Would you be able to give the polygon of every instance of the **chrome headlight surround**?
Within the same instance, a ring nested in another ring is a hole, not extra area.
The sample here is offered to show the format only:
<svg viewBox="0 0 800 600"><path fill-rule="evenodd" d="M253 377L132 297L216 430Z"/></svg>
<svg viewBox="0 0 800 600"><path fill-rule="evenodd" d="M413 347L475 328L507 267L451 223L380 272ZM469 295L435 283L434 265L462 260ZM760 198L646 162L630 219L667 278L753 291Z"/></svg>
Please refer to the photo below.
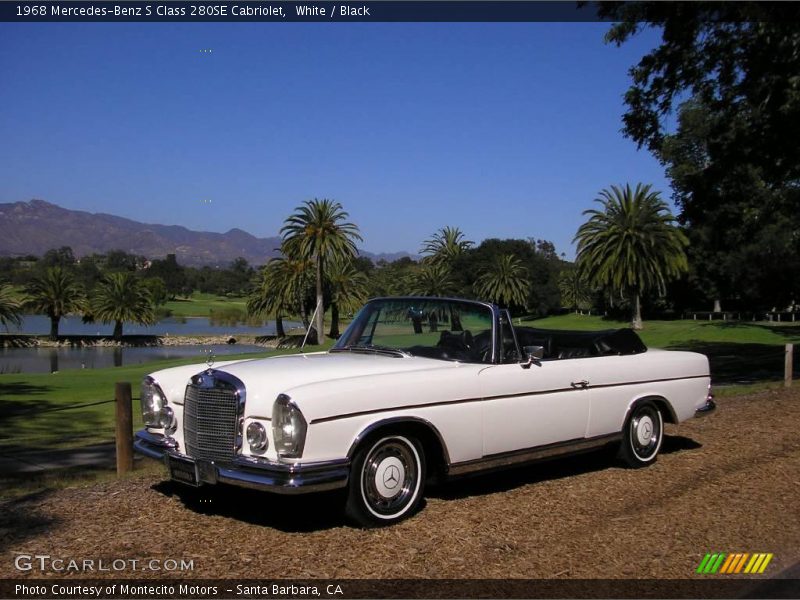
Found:
<svg viewBox="0 0 800 600"><path fill-rule="evenodd" d="M142 380L140 399L142 415L143 421L146 427L157 428L174 431L175 418L172 409L167 406L168 403L164 392L151 376L147 376Z"/></svg>
<svg viewBox="0 0 800 600"><path fill-rule="evenodd" d="M246 435L251 451L258 452L262 452L268 448L268 439L265 427L259 421L251 421L246 428Z"/></svg>
<svg viewBox="0 0 800 600"><path fill-rule="evenodd" d="M303 452L307 430L307 423L300 410L286 394L279 394L273 406L272 422L273 436L276 451L279 458L300 458Z"/></svg>

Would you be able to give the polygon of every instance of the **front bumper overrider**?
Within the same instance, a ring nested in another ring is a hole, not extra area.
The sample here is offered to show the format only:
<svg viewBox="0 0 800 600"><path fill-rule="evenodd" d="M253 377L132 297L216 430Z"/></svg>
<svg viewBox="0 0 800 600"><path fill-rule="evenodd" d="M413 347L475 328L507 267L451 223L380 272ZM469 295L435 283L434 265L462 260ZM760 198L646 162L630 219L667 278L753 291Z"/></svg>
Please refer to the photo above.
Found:
<svg viewBox="0 0 800 600"><path fill-rule="evenodd" d="M238 457L232 461L219 464L209 461L198 461L199 484L211 484L222 483L283 494L297 494L345 488L349 479L350 463L349 459L303 464L285 464L254 457ZM143 455L166 463L170 456L187 459L177 451L178 445L176 441L160 434L151 433L145 429L136 433L134 447L135 451Z"/></svg>

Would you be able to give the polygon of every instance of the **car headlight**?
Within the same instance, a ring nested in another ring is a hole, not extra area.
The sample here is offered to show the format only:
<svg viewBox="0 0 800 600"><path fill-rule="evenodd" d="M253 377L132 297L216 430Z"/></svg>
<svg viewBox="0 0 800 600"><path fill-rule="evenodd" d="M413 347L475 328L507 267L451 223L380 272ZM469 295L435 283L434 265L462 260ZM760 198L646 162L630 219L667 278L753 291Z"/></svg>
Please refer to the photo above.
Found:
<svg viewBox="0 0 800 600"><path fill-rule="evenodd" d="M262 451L266 449L268 445L267 432L262 424L254 421L249 424L246 431L247 439L251 450L256 451Z"/></svg>
<svg viewBox="0 0 800 600"><path fill-rule="evenodd" d="M272 419L273 437L278 456L284 458L298 458L302 456L307 428L306 422L300 410L293 404L288 396L280 394L274 403Z"/></svg>
<svg viewBox="0 0 800 600"><path fill-rule="evenodd" d="M166 428L172 425L174 418L172 410L167 407L167 401L164 393L155 381L150 377L146 377L142 382L140 398L143 422L147 427L160 428ZM169 419L166 426L163 422L167 410Z"/></svg>

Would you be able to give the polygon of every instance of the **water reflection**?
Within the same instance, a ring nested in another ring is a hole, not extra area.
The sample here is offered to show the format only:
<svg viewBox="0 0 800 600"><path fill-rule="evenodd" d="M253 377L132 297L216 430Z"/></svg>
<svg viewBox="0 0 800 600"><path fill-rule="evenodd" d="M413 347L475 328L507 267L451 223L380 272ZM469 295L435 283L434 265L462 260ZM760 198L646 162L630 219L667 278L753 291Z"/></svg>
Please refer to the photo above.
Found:
<svg viewBox="0 0 800 600"><path fill-rule="evenodd" d="M21 373L51 373L71 369L116 367L147 363L155 360L196 357L198 363L204 364L210 350L219 359L227 355L254 352L263 352L268 349L259 346L242 344L215 344L211 345L185 345L150 347L103 347L17 348L0 348L0 374Z"/></svg>

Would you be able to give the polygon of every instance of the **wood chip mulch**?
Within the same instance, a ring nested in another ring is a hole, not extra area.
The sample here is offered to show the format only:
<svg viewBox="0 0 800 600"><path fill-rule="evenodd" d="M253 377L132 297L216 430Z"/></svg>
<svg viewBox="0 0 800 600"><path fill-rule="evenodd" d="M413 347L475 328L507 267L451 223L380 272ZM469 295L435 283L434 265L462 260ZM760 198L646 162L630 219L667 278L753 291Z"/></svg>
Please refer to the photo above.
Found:
<svg viewBox="0 0 800 600"><path fill-rule="evenodd" d="M690 578L706 552L772 552L775 556L768 570L773 574L800 561L800 389L767 391L719 400L716 414L669 427L660 457L651 468L624 470L606 451L459 481L428 490L426 505L418 515L396 526L374 530L353 529L341 519L339 495L283 497L232 488L191 490L169 483L163 476L148 474L124 480L46 492L0 504L0 577L73 577L319 578ZM22 573L13 567L18 554L44 554L68 560L161 559L193 560L193 572Z"/></svg>

